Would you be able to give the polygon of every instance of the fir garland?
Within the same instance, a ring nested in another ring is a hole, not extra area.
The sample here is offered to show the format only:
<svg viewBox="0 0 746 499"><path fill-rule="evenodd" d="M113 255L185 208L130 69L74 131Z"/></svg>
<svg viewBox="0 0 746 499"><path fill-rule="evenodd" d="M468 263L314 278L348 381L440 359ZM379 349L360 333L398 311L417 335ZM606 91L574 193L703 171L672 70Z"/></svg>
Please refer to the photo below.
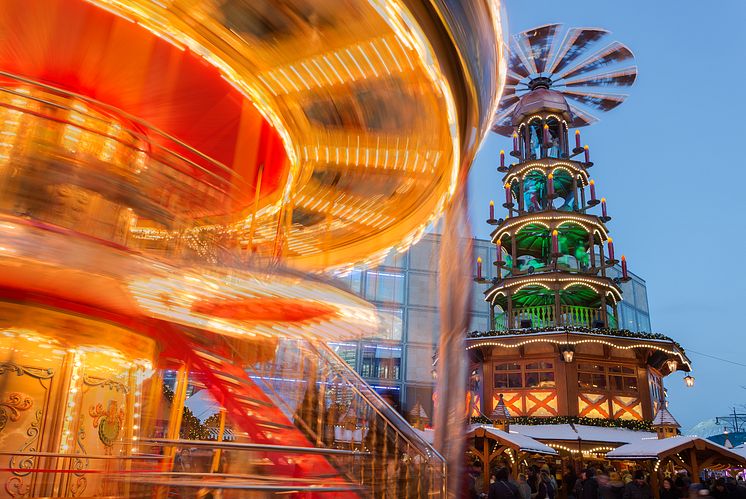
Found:
<svg viewBox="0 0 746 499"><path fill-rule="evenodd" d="M682 346L671 338L659 333L655 333L637 332L626 330L603 328L591 328L571 326L548 326L548 327L521 329L513 329L505 331L474 331L467 334L467 338L484 338L504 336L511 336L550 332L559 332L563 331L629 338L634 338L658 340L671 341L682 353L686 353Z"/></svg>
<svg viewBox="0 0 746 499"><path fill-rule="evenodd" d="M188 407L184 406L183 408L182 421L182 431L186 425L187 431L186 438L190 440L215 440L214 438L210 438L210 433L207 429L206 425L203 425L197 417L192 412ZM165 383L163 386L163 393L165 397L169 402L173 403L174 393Z"/></svg>
<svg viewBox="0 0 746 499"><path fill-rule="evenodd" d="M517 416L512 419L511 424L522 425L552 425L567 424L613 428L621 428L639 431L653 431L651 420L638 420L614 419L595 418L571 416L538 417L526 416ZM471 423L476 424L493 424L493 421L484 416L476 416L471 418Z"/></svg>

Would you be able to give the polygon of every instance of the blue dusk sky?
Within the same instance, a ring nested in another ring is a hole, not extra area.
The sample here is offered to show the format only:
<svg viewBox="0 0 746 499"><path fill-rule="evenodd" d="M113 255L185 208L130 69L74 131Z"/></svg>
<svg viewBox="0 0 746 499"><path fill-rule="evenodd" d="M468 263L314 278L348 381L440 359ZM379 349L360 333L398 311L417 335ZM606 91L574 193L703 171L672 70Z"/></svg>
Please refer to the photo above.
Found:
<svg viewBox="0 0 746 499"><path fill-rule="evenodd" d="M746 1L589 1L505 0L510 34L548 23L564 23L566 27L600 27L612 31L612 39L625 44L634 52L639 75L624 104L601 116L601 122L581 129L583 145L588 143L595 166L589 171L596 184L597 197L606 197L611 221L607 224L618 255L625 254L631 271L646 280L652 329L676 339L686 350L693 364L694 388L685 388L681 371L665 378L671 411L685 430L705 419L727 414L731 407L746 403L746 358L744 352L746 313L743 290L746 283L746 269L741 256L746 237L746 117L746 57L741 38L746 27ZM469 177L470 212L473 236L487 239L491 228L485 223L490 199L494 199L498 218L506 214L500 205L504 196L498 166L500 149L511 150L511 140L491 133L477 157ZM734 365L709 356L744 365Z"/></svg>

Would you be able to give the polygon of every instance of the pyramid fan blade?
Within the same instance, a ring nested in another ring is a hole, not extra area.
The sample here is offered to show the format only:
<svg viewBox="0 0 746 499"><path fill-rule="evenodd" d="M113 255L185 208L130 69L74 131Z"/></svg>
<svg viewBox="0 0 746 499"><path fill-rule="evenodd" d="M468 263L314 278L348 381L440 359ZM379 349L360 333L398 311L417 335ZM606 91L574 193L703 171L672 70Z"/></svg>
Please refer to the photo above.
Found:
<svg viewBox="0 0 746 499"><path fill-rule="evenodd" d="M511 72L512 71L507 71L506 74L505 85L511 85L515 86L516 85L520 82L521 78L517 75L516 74Z"/></svg>
<svg viewBox="0 0 746 499"><path fill-rule="evenodd" d="M613 42L612 44L593 55L569 71L559 77L567 79L599 69L611 64L620 63L626 60L634 58L634 56L629 48L618 42Z"/></svg>
<svg viewBox="0 0 746 499"><path fill-rule="evenodd" d="M512 42L510 51L509 56L508 67L508 71L514 73L518 75L522 78L526 78L530 75L530 71L527 66L523 58L522 53L515 42Z"/></svg>
<svg viewBox="0 0 746 499"><path fill-rule="evenodd" d="M492 132L508 137L512 135L513 131L511 124L511 120L513 112L518 102L516 102L502 110L498 111L493 120Z"/></svg>
<svg viewBox="0 0 746 499"><path fill-rule="evenodd" d="M628 87L635 82L637 74L637 66L632 67L589 76L574 80L564 82L565 87L611 86Z"/></svg>
<svg viewBox="0 0 746 499"><path fill-rule="evenodd" d="M556 59L549 69L549 73L559 73L583 53L586 52L601 39L611 32L598 28L572 28L567 34L562 44Z"/></svg>
<svg viewBox="0 0 746 499"><path fill-rule="evenodd" d="M515 107L515 106L519 100L519 98L514 92L510 94L504 94L502 99L501 99L497 114L501 114L505 109Z"/></svg>
<svg viewBox="0 0 746 499"><path fill-rule="evenodd" d="M506 73L506 78L513 80L519 81L524 78L518 74L508 69Z"/></svg>
<svg viewBox="0 0 746 499"><path fill-rule="evenodd" d="M591 125L600 121L601 120L592 115L586 112L571 104L570 108L574 116L572 127L579 127Z"/></svg>
<svg viewBox="0 0 746 499"><path fill-rule="evenodd" d="M524 49L524 51L530 60L530 64L537 74L544 72L547 64L547 59L555 38L557 38L561 28L562 24L551 24L535 28L516 35L518 42Z"/></svg>
<svg viewBox="0 0 746 499"><path fill-rule="evenodd" d="M566 90L563 93L566 97L577 101L589 107L597 109L606 112L620 105L628 96L624 94L615 94L591 92L579 91L570 91Z"/></svg>

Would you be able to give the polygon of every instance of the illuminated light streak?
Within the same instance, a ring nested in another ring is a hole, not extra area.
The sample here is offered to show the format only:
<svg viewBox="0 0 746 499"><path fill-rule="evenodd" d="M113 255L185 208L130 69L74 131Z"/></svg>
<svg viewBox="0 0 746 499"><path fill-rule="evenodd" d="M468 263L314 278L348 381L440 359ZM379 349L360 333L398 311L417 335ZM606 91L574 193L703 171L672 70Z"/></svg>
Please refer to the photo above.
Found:
<svg viewBox="0 0 746 499"><path fill-rule="evenodd" d="M277 96L277 94L271 85L269 85L267 81L260 75L257 75L257 76L263 83L272 93L275 96Z"/></svg>
<svg viewBox="0 0 746 499"><path fill-rule="evenodd" d="M358 166L359 164L359 159L360 143L360 139L358 134L357 139L357 143L356 154L355 165Z"/></svg>
<svg viewBox="0 0 746 499"><path fill-rule="evenodd" d="M292 79L285 73L283 69L280 68L279 70L282 74L292 85L295 89L295 90L299 92L300 90Z"/></svg>
<svg viewBox="0 0 746 499"><path fill-rule="evenodd" d="M366 60L373 71L375 76L378 77L378 73L372 64L366 53L365 53L360 45L358 45L358 48L361 53ZM372 41L371 44L372 46Z"/></svg>
<svg viewBox="0 0 746 499"><path fill-rule="evenodd" d="M328 82L330 86L333 86L333 84L329 78L326 74L321 68L318 63L314 60L311 61L316 65L316 66ZM326 60L325 56L324 59ZM328 59L327 62L328 64Z"/></svg>
<svg viewBox="0 0 746 499"><path fill-rule="evenodd" d="M107 11L123 19L132 23L135 23L135 21L125 16L124 15L104 6L99 3L88 0L86 0L90 3L96 6L97 7Z"/></svg>
<svg viewBox="0 0 746 499"><path fill-rule="evenodd" d="M309 86L301 76L295 68L291 65L290 68L298 77L301 82L306 86L307 90L311 90Z"/></svg>
<svg viewBox="0 0 746 499"><path fill-rule="evenodd" d="M367 79L367 75L366 75L357 61L351 53L349 49L345 49L345 50L352 60L362 75L364 79Z"/></svg>
<svg viewBox="0 0 746 499"><path fill-rule="evenodd" d="M318 87L321 87L322 86L305 64L306 63L301 63L301 64L306 71L307 71L314 81ZM331 86L331 81L330 84Z"/></svg>
<svg viewBox="0 0 746 499"><path fill-rule="evenodd" d="M352 80L353 81L355 81L355 78L354 78L349 70L340 57L336 52L335 54L334 54L344 68L345 69Z"/></svg>
<svg viewBox="0 0 746 499"><path fill-rule="evenodd" d="M396 35L395 38L406 58L411 70L414 70L412 63L408 55L406 50L402 44L400 39L398 35Z"/></svg>
<svg viewBox="0 0 746 499"><path fill-rule="evenodd" d="M274 79L283 91L285 94L289 93L287 89L285 89L285 88L280 81L276 78L272 72L267 73Z"/></svg>
<svg viewBox="0 0 746 499"><path fill-rule="evenodd" d="M379 52L371 40L370 44L374 51L377 55L379 59L382 63L386 71L389 76L391 74L385 62Z"/></svg>
<svg viewBox="0 0 746 499"><path fill-rule="evenodd" d="M377 169L379 162L379 157L380 141L380 137L381 136L377 137L377 142L375 160L375 166Z"/></svg>
<svg viewBox="0 0 746 499"><path fill-rule="evenodd" d="M392 58L395 62L399 71L401 72L403 71L400 65L398 60L389 46L385 39L381 38L384 44L388 50Z"/></svg>

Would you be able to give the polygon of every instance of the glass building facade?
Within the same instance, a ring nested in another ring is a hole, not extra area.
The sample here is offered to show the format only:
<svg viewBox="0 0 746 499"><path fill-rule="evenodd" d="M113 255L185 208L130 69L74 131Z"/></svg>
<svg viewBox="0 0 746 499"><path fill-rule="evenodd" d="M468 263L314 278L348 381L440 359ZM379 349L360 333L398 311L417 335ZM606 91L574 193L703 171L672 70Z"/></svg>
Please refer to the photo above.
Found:
<svg viewBox="0 0 746 499"><path fill-rule="evenodd" d="M419 398L428 415L432 418L432 395L433 391L432 360L438 340L438 281L437 266L441 235L427 234L405 254L390 254L380 266L364 271L353 272L340 280L345 287L362 298L376 305L380 313L381 324L377 336L357 341L330 343L340 356L403 414L409 411ZM624 299L619 305L620 329L651 332L645 281L630 272L632 280L621 285ZM489 308L484 299L485 286L474 282L471 310L466 311L470 316L470 331L490 329ZM474 255L483 258L483 276L489 279L495 276L496 247L489 240L473 239ZM607 269L607 275L614 277L621 276L621 268ZM474 276L470 275L463 278L471 280Z"/></svg>

